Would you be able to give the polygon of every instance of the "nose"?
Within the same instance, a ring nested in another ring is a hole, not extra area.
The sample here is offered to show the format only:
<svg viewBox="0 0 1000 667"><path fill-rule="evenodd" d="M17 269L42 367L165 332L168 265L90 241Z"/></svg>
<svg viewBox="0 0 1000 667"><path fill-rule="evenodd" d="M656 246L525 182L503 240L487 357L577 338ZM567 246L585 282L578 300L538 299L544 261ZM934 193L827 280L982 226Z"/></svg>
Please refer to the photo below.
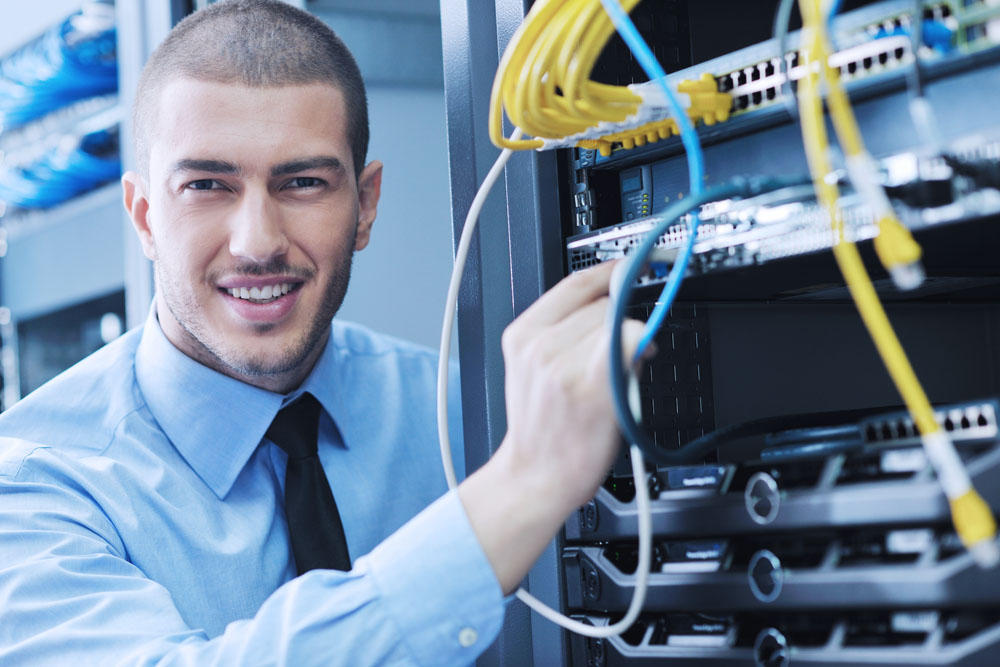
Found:
<svg viewBox="0 0 1000 667"><path fill-rule="evenodd" d="M264 263L278 256L284 255L288 250L288 241L285 234L281 211L266 193L248 189L241 199L240 205L233 213L231 219L229 249L233 257L256 263Z"/></svg>

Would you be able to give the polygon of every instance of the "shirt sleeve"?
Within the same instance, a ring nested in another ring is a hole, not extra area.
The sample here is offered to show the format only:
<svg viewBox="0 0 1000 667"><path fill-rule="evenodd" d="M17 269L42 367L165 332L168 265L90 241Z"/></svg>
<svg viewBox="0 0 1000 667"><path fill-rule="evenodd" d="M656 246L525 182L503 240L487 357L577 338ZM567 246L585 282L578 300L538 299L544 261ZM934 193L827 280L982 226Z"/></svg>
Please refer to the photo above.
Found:
<svg viewBox="0 0 1000 667"><path fill-rule="evenodd" d="M455 492L447 493L356 563L351 572L316 570L292 580L275 591L251 618L230 623L221 635L211 638L203 631L188 627L172 602L170 592L133 565L111 521L82 487L53 483L0 468L0 664L7 665L282 665L469 665L494 640L503 622L504 606L501 591Z"/></svg>

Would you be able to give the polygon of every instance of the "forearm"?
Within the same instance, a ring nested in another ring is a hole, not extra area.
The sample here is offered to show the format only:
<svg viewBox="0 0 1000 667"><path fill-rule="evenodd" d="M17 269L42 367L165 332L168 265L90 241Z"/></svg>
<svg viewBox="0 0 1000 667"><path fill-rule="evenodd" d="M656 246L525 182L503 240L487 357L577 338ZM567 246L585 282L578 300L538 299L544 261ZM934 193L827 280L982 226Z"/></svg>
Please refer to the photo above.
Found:
<svg viewBox="0 0 1000 667"><path fill-rule="evenodd" d="M317 570L281 586L243 620L232 620L218 636L210 636L184 618L175 606L171 590L150 579L86 525L98 525L94 507L65 490L50 488L47 494L34 484L6 484L0 475L0 545L0 664L6 665L131 664L188 665L293 664L298 665L469 664L491 643L503 621L504 607L500 590L455 493L440 499L355 563L352 572ZM215 604L195 562L178 561L177 567L192 567L183 585L202 590L206 607ZM259 573L249 570L241 574L249 580Z"/></svg>
<svg viewBox="0 0 1000 667"><path fill-rule="evenodd" d="M514 460L514 447L508 447L505 443L489 461L459 486L458 491L470 523L505 595L514 591L545 548L573 508L556 492L558 483L554 476L545 476L536 469L526 468Z"/></svg>

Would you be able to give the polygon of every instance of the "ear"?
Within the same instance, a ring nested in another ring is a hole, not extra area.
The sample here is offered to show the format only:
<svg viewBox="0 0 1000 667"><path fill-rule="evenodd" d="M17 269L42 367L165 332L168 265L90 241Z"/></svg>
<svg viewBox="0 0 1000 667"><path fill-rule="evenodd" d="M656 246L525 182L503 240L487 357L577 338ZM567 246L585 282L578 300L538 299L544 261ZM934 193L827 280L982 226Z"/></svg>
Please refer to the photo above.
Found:
<svg viewBox="0 0 1000 667"><path fill-rule="evenodd" d="M124 206L131 220L143 249L145 256L152 261L156 261L155 246L150 225L149 214L148 186L144 178L134 171L129 171L122 175L121 181L124 195L123 200Z"/></svg>
<svg viewBox="0 0 1000 667"><path fill-rule="evenodd" d="M371 161L362 171L358 178L359 216L355 244L355 250L361 250L366 247L369 242L371 229L376 216L377 206L380 196L383 165L378 161Z"/></svg>

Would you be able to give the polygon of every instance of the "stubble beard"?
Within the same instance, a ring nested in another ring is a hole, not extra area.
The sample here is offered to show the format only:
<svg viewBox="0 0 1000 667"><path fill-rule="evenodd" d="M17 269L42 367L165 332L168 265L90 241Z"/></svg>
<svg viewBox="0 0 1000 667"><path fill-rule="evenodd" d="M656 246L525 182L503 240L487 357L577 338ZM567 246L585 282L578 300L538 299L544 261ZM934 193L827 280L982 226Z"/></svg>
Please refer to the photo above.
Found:
<svg viewBox="0 0 1000 667"><path fill-rule="evenodd" d="M231 377L251 377L274 376L294 371L303 365L327 334L333 317L341 305L349 283L354 248L349 247L348 251L341 257L326 286L316 315L305 330L276 357L247 353L226 344L224 335L212 331L200 314L204 312L192 292L182 289L178 282L164 275L159 262L156 266L157 289L171 314L182 330L187 341L187 347L195 352L194 358L201 363ZM246 267L243 275L254 275L292 273L282 261L277 265ZM252 326L256 333L263 335L277 326L265 323Z"/></svg>

